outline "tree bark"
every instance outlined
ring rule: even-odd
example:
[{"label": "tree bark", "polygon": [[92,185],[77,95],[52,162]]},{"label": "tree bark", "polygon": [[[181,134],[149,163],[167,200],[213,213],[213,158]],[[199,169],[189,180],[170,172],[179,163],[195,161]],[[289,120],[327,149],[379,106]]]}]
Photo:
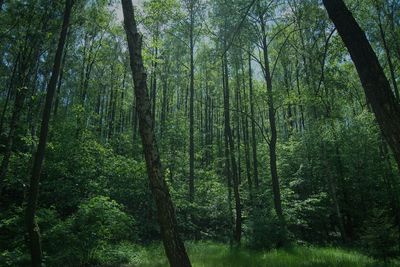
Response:
[{"label": "tree bark", "polygon": [[[152,110],[152,115],[153,123],[155,123],[156,113],[156,107],[157,87],[157,70],[158,62],[157,64],[158,56],[158,49],[156,46],[155,49],[154,56],[155,58],[153,62],[153,68],[151,82],[151,90]],[[158,36],[158,29],[156,31],[156,36]],[[158,41],[158,37],[154,38]]]},{"label": "tree bark", "polygon": [[162,104],[160,118],[160,138],[163,138],[163,136],[165,128],[167,111],[168,103],[168,83],[169,83],[168,79],[169,69],[169,64],[168,59],[167,57],[164,67],[163,75],[161,76],[162,82]]},{"label": "tree bark", "polygon": [[179,235],[175,212],[168,188],[164,180],[161,162],[154,133],[151,109],[151,106],[147,91],[146,73],[144,68],[141,51],[142,47],[142,39],[137,29],[133,8],[131,0],[121,0],[123,9],[124,21],[124,25],[127,37],[130,61],[134,85],[134,91],[136,99],[136,106],[139,119],[139,127],[151,189],[157,208],[158,216],[158,220],[161,230],[164,246],[169,262],[172,267],[190,267],[191,264],[185,249],[184,244]]},{"label": "tree bark", "polygon": [[26,212],[26,223],[28,231],[30,243],[31,265],[35,267],[42,265],[42,252],[39,228],[35,220],[37,202],[39,190],[39,183],[42,164],[44,157],[45,150],[53,99],[55,94],[58,79],[60,72],[62,56],[67,34],[71,12],[73,4],[73,0],[66,0],[62,28],[57,48],[51,77],[47,87],[47,91],[45,104],[42,117],[41,127],[38,147],[36,152],[30,181],[29,194]]},{"label": "tree bark", "polygon": [[193,4],[194,6],[193,0],[191,0],[189,4],[190,22],[189,36],[190,40],[190,89],[189,112],[189,201],[193,202],[194,198],[194,140],[194,39],[193,35],[194,27],[194,15]]},{"label": "tree bark", "polygon": [[256,190],[257,189],[259,188],[258,167],[257,152],[256,131],[255,119],[254,104],[254,93],[252,77],[251,56],[250,51],[248,57],[249,84],[250,106],[251,124],[252,146],[253,168],[253,173]]},{"label": "tree bark", "polygon": [[253,183],[251,175],[250,151],[249,129],[248,120],[248,116],[245,115],[248,114],[248,100],[246,91],[245,74],[243,59],[241,54],[240,61],[242,78],[243,96],[239,94],[240,109],[244,111],[244,114],[242,111],[241,115],[242,129],[244,148],[245,160],[246,172],[248,187],[250,202],[253,203]]},{"label": "tree bark", "polygon": [[344,43],[348,50],[355,65],[367,99],[370,104],[382,132],[387,142],[391,148],[395,157],[397,164],[400,170],[400,105],[396,100],[391,90],[389,81],[386,77],[375,53],[372,48],[363,31],[360,27],[355,19],[342,0],[322,0],[325,6],[331,19],[335,25]]}]

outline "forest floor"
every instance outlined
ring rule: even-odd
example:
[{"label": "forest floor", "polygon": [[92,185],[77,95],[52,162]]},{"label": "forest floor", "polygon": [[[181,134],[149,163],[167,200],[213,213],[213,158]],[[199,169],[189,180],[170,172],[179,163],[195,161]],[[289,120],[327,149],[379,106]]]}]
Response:
[{"label": "forest floor", "polygon": [[[289,249],[262,251],[255,251],[244,249],[232,249],[227,245],[213,243],[203,242],[201,243],[191,243],[187,244],[188,250],[193,267],[267,267],[323,267],[327,266],[332,267],[391,267],[400,266],[400,261],[385,262],[377,261],[369,257],[356,252],[348,251],[337,248],[310,247],[296,246]],[[135,247],[132,254],[132,249],[127,246],[122,248],[119,252],[124,254],[124,251],[130,254],[129,259],[130,263],[123,266],[130,267],[167,267],[168,263],[161,245],[154,245],[144,248]]]}]

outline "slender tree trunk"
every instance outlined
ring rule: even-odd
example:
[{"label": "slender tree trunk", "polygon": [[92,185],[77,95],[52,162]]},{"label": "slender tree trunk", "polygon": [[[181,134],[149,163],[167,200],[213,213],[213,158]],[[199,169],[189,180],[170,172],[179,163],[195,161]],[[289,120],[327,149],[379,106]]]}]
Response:
[{"label": "slender tree trunk", "polygon": [[[235,202],[235,221],[234,240],[236,244],[240,244],[241,238],[242,217],[239,184],[237,166],[235,156],[235,150],[230,123],[230,108],[229,83],[228,66],[226,52],[223,58],[224,78],[224,120],[225,134],[227,137],[229,151],[228,152],[230,158],[232,182],[233,182],[233,190]],[[223,46],[226,47],[226,45]]]},{"label": "slender tree trunk", "polygon": [[179,235],[175,212],[168,188],[164,180],[161,162],[153,129],[153,124],[151,110],[151,106],[147,91],[146,74],[143,63],[141,50],[142,48],[142,38],[137,29],[133,8],[131,0],[121,0],[123,9],[124,23],[127,38],[130,57],[130,62],[134,84],[134,88],[136,100],[136,106],[139,118],[139,126],[150,185],[151,189],[157,208],[158,216],[158,220],[161,230],[164,246],[169,262],[172,267],[190,267],[191,264],[182,241]]},{"label": "slender tree trunk", "polygon": [[379,30],[382,41],[386,56],[390,73],[393,86],[393,89],[397,100],[399,101],[400,99],[399,91],[396,80],[395,70],[390,52],[386,39],[385,32],[384,32],[380,17],[380,15],[378,15],[379,17],[379,23],[378,21]]},{"label": "slender tree trunk", "polygon": [[124,104],[126,93],[126,81],[127,71],[127,67],[125,64],[124,70],[122,84],[122,88],[120,96],[119,119],[119,125],[118,130],[119,128],[119,133],[124,133],[125,129],[125,113]]},{"label": "slender tree trunk", "polygon": [[20,56],[20,52],[19,52],[13,65],[13,68],[11,76],[9,82],[6,98],[1,115],[0,122],[0,136],[3,132],[3,128],[6,115],[6,112],[8,107],[8,103],[11,97],[11,93],[14,87],[14,82],[17,71],[18,63],[19,65]]},{"label": "slender tree trunk", "polygon": [[[231,230],[234,234],[234,224],[232,208],[232,177],[230,163],[229,148],[229,144],[226,126],[224,128],[224,148],[225,164],[224,169],[225,175],[227,179],[226,181],[227,183],[227,191],[228,195],[227,198],[228,204],[229,224],[229,236],[230,244],[232,244],[233,236],[232,234],[231,236]],[[222,143],[221,146],[219,147],[222,147]]]},{"label": "slender tree trunk", "polygon": [[239,93],[239,98],[240,108],[245,112],[241,114],[242,128],[243,138],[245,158],[246,172],[248,187],[250,202],[254,201],[253,200],[253,183],[251,175],[250,150],[249,130],[247,129],[249,128],[248,123],[248,105],[247,100],[248,100],[246,91],[245,74],[243,60],[242,55],[241,58],[241,71],[242,77],[243,97]]},{"label": "slender tree trunk", "polygon": [[[151,91],[152,109],[152,115],[153,123],[155,123],[156,113],[156,107],[157,89],[157,65],[158,55],[158,49],[156,46],[155,51],[155,59],[153,63],[153,69],[151,83]],[[157,35],[158,35],[158,29],[156,34]],[[155,38],[158,39],[157,37]]]},{"label": "slender tree trunk", "polygon": [[115,103],[117,95],[114,87],[114,65],[111,65],[110,88],[110,96],[108,108],[108,128],[107,139],[110,140],[113,135],[114,126],[115,112]]},{"label": "slender tree trunk", "polygon": [[54,107],[53,116],[56,117],[58,110],[60,95],[63,77],[63,70],[65,66],[66,56],[67,58],[68,47],[68,43],[70,32],[68,32],[66,42],[64,54],[62,60],[60,72],[60,76],[58,80],[57,90],[56,91],[55,102]]},{"label": "slender tree trunk", "polygon": [[328,12],[330,18],[331,18],[348,50],[355,65],[365,92],[368,101],[371,106],[381,130],[386,140],[393,152],[400,170],[400,105],[396,100],[390,87],[390,84],[383,71],[378,59],[364,33],[342,0],[322,0]]},{"label": "slender tree trunk", "polygon": [[190,6],[190,28],[189,32],[190,44],[190,92],[189,115],[189,201],[193,202],[194,198],[194,189],[195,191],[194,184],[194,147],[194,42],[193,38],[194,24],[194,15],[193,4],[194,6],[193,0],[191,0],[189,4]]},{"label": "slender tree trunk", "polygon": [[324,144],[321,149],[322,154],[325,156],[324,164],[327,173],[326,178],[327,183],[330,194],[333,202],[334,208],[337,218],[338,221],[340,234],[343,241],[345,244],[347,241],[347,237],[344,225],[344,220],[342,212],[340,206],[339,201],[337,196],[336,183],[332,174],[331,168],[330,168],[327,156],[327,152]]},{"label": "slender tree trunk", "polygon": [[238,66],[239,65],[235,64],[235,71],[236,71],[235,75],[236,83],[235,98],[236,110],[235,115],[236,129],[237,149],[237,153],[238,161],[237,159],[238,171],[238,182],[240,185],[242,180],[241,175],[242,170],[241,163],[241,153],[240,149],[241,145],[240,124],[240,116],[239,112],[240,108],[239,103],[240,87],[240,83],[238,71]]},{"label": "slender tree trunk", "polygon": [[257,150],[256,129],[255,123],[254,98],[254,93],[252,75],[251,56],[250,51],[248,56],[249,84],[250,106],[251,124],[252,146],[253,167],[253,171],[254,181],[256,189],[260,188],[259,187],[258,169]]},{"label": "slender tree trunk", "polygon": [[168,102],[168,81],[169,69],[169,65],[168,61],[166,61],[164,67],[163,75],[162,76],[162,81],[163,85],[162,86],[162,104],[160,118],[160,138],[163,138],[163,136],[165,129],[166,117]]},{"label": "slender tree trunk", "polygon": [[56,90],[57,82],[59,76],[62,56],[67,34],[73,1],[74,0],[66,0],[62,27],[60,36],[54,61],[53,69],[51,77],[47,87],[46,101],[44,107],[40,133],[39,142],[35,157],[30,181],[29,194],[26,212],[26,223],[29,235],[31,258],[31,265],[35,267],[42,265],[42,252],[39,228],[35,220],[37,202],[39,190],[39,183],[42,164],[44,157],[45,150],[51,111],[53,98]]},{"label": "slender tree trunk", "polygon": [[209,96],[209,89],[207,77],[207,64],[205,67],[205,86],[204,107],[204,123],[202,126],[202,135],[204,135],[204,149],[203,160],[204,166],[208,168],[209,166],[209,137],[210,139],[209,132],[210,113]]},{"label": "slender tree trunk", "polygon": [[263,16],[260,17],[262,32],[263,39],[262,41],[263,47],[265,74],[265,79],[267,87],[268,103],[268,114],[271,134],[270,139],[269,145],[270,167],[272,182],[273,191],[274,197],[274,204],[275,210],[279,218],[283,223],[283,214],[281,202],[281,197],[279,179],[277,171],[277,161],[276,150],[277,136],[276,117],[273,98],[272,78],[271,77],[269,63],[267,43],[266,39],[265,24]]}]

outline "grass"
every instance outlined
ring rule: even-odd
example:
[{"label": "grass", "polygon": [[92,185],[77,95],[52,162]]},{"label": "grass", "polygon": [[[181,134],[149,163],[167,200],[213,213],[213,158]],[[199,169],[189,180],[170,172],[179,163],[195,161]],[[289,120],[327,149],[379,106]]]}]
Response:
[{"label": "grass", "polygon": [[[188,251],[193,267],[292,267],[323,267],[327,266],[332,267],[391,267],[400,266],[398,263],[386,263],[376,261],[371,258],[356,252],[352,252],[336,248],[323,248],[298,246],[288,249],[265,251],[258,252],[242,248],[240,249],[232,249],[227,245],[212,243],[203,242],[199,243],[191,243],[187,244]],[[164,267],[169,266],[161,245],[155,245],[145,248],[137,248],[130,259],[130,263],[125,267]]]}]

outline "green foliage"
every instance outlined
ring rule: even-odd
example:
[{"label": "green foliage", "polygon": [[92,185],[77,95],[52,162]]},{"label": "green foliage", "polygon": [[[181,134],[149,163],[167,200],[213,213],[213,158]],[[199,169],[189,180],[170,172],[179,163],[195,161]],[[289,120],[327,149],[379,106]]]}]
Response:
[{"label": "green foliage", "polygon": [[223,183],[219,182],[220,179],[215,172],[199,170],[196,174],[196,190],[195,201],[192,203],[189,202],[186,188],[181,188],[176,185],[178,184],[171,184],[171,192],[177,211],[177,217],[179,224],[181,227],[181,231],[185,238],[199,240],[213,240],[228,241],[229,235],[229,213],[227,207],[227,193]]},{"label": "green foliage", "polygon": [[12,207],[5,212],[0,212],[0,266],[16,266],[26,264],[30,261],[28,256],[26,247],[24,245],[24,238],[25,232],[23,216],[23,212],[24,210],[20,207]]},{"label": "green foliage", "polygon": [[[174,204],[180,233],[185,240],[209,240],[210,243],[187,243],[195,266],[381,266],[380,262],[361,255],[334,248],[299,247],[276,251],[276,244],[283,239],[298,244],[326,246],[349,246],[384,260],[398,256],[400,176],[396,164],[367,103],[355,68],[339,35],[335,32],[327,39],[334,28],[319,0],[294,1],[148,0],[137,11],[137,20],[143,39],[143,55],[148,77],[147,83],[155,120],[154,127],[165,178]],[[166,266],[166,259],[160,242],[160,232],[143,156],[124,29],[121,22],[120,0],[75,1],[57,92],[52,112],[47,146],[41,176],[37,213],[47,266],[80,266],[85,265],[114,266]],[[0,159],[3,159],[11,122],[17,122],[7,175],[0,182],[4,187],[0,197],[0,266],[29,266],[29,256],[24,218],[31,168],[37,143],[46,91],[60,29],[64,1],[4,1],[0,16],[0,111],[2,124],[0,131]],[[398,80],[399,52],[399,0],[345,0],[355,17],[365,31],[393,87]],[[234,144],[233,153],[240,168],[240,194],[242,206],[242,249],[234,250],[225,245],[232,240],[235,207],[226,176],[223,81],[229,84],[231,123]],[[269,159],[271,132],[268,113],[269,102],[265,83],[260,14],[264,15],[272,80],[277,132],[277,165],[285,224],[284,228],[274,212]],[[194,23],[194,105],[195,195],[193,203],[188,200],[189,148],[190,13]],[[18,121],[12,121],[16,93],[22,88],[28,92]],[[253,140],[257,156],[259,187],[255,187],[255,172],[253,156]],[[390,53],[386,53],[379,26],[380,21]],[[348,243],[344,243],[339,226],[342,222]],[[226,56],[228,72],[222,71],[222,56]],[[388,62],[389,56],[395,66],[392,78]],[[254,103],[250,102],[250,79],[252,83]],[[255,140],[252,135],[253,121],[255,125]]]},{"label": "green foliage", "polygon": [[114,245],[123,240],[129,240],[134,238],[134,222],[133,218],[125,213],[121,205],[107,197],[97,196],[81,204],[75,214],[64,221],[54,226],[49,232],[46,237],[46,243],[48,247],[49,258],[48,259],[50,265],[77,266],[77,265],[96,264],[105,259],[100,258],[110,245]]},{"label": "green foliage", "polygon": [[248,227],[247,232],[248,237],[247,246],[253,249],[271,249],[275,247],[283,241],[287,239],[287,235],[286,230],[282,225],[267,197],[267,194],[259,194],[253,201],[251,209],[249,213],[249,223]]},{"label": "green foliage", "polygon": [[393,224],[386,214],[384,210],[373,209],[369,218],[365,223],[365,231],[362,238],[362,242],[368,253],[373,256],[377,258],[387,259],[395,257],[399,255],[399,251],[398,249],[399,243],[398,234]]}]

